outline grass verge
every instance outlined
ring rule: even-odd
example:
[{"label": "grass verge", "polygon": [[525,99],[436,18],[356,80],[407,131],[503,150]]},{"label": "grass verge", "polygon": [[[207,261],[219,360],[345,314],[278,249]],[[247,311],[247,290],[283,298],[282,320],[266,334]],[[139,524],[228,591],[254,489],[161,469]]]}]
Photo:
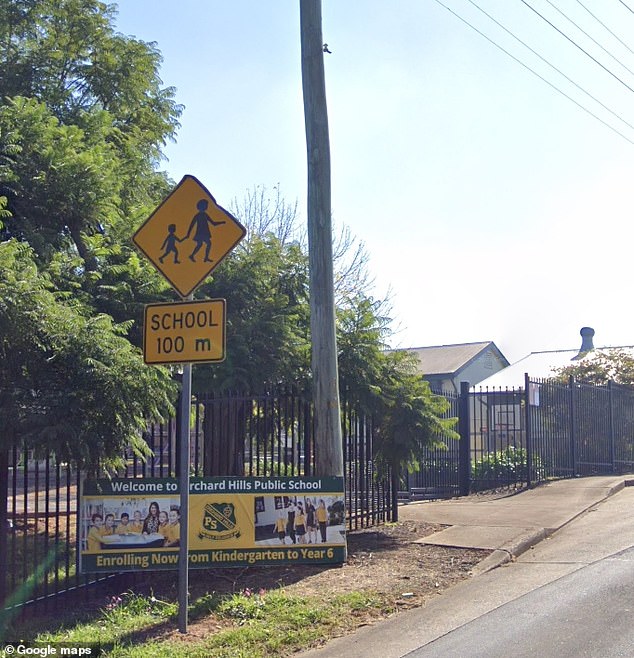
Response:
[{"label": "grass verge", "polygon": [[368,616],[384,616],[390,612],[390,604],[379,594],[364,592],[354,592],[328,597],[301,597],[289,594],[281,589],[252,593],[249,589],[233,595],[212,593],[198,598],[190,607],[190,632],[185,635],[178,633],[176,620],[177,610],[176,604],[132,593],[112,597],[106,606],[90,619],[58,625],[56,629],[26,632],[22,629],[15,629],[22,639],[40,643],[100,644],[108,657],[116,658],[262,658],[273,655],[282,656],[318,645],[323,641],[364,623]]}]

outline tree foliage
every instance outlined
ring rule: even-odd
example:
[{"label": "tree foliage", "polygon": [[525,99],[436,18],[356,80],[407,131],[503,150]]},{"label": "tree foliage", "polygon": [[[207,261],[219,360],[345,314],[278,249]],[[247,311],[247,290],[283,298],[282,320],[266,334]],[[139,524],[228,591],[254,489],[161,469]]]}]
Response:
[{"label": "tree foliage", "polygon": [[119,456],[124,445],[141,451],[140,429],[170,409],[175,390],[167,370],[144,366],[138,346],[143,302],[165,296],[166,286],[149,265],[144,265],[128,240],[136,223],[140,223],[168,190],[171,181],[158,170],[162,148],[175,134],[181,109],[174,101],[174,89],[163,86],[158,74],[161,58],[156,46],[118,34],[114,28],[114,6],[93,0],[0,0],[0,241],[2,264],[0,270],[2,347],[0,411],[4,445],[27,438],[31,444],[47,442],[57,453],[88,463]]},{"label": "tree foliage", "polygon": [[0,196],[5,196],[12,217],[5,221],[4,238],[15,237],[29,242],[46,263],[58,249],[74,248],[90,272],[99,266],[86,238],[98,232],[121,234],[116,225],[125,222],[130,229],[130,218],[138,217],[141,207],[147,214],[167,187],[167,178],[157,171],[163,145],[174,137],[182,108],[174,100],[174,88],[163,87],[158,73],[161,59],[155,44],[145,43],[114,32],[114,6],[92,0],[0,0],[0,83],[3,111],[0,127]]},{"label": "tree foliage", "polygon": [[139,432],[149,418],[161,418],[161,411],[170,409],[170,393],[174,387],[166,370],[144,367],[137,352],[108,315],[85,315],[85,309],[73,302],[60,299],[51,288],[50,281],[38,271],[30,247],[12,240],[0,244],[0,424],[3,428],[3,442],[5,446],[25,441],[30,446],[45,445],[60,457],[94,465],[99,460],[121,456],[124,447],[131,446],[139,452],[144,451]]},{"label": "tree foliage", "polygon": [[607,385],[609,381],[624,385],[634,385],[634,352],[619,348],[613,348],[593,351],[574,364],[556,370],[556,378],[565,383],[572,376],[576,381],[598,385]]},{"label": "tree foliage", "polygon": [[387,353],[383,365],[379,392],[376,405],[377,431],[375,441],[376,459],[379,470],[385,473],[390,469],[396,476],[405,468],[412,472],[419,467],[422,450],[428,447],[442,447],[446,441],[460,439],[454,428],[458,418],[445,418],[450,405],[448,401],[442,396],[432,393],[429,383],[422,378],[409,354],[403,351]]}]

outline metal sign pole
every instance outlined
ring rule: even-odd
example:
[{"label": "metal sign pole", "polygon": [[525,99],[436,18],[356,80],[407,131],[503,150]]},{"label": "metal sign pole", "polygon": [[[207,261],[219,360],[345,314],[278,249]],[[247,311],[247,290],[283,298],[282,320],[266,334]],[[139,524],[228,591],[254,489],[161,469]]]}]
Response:
[{"label": "metal sign pole", "polygon": [[[246,235],[246,229],[235,217],[218,205],[209,191],[193,176],[185,175],[181,181],[146,220],[132,237],[134,243],[186,302],[193,303],[193,292],[211,273],[224,258]],[[147,307],[144,328],[144,362],[157,364],[178,363],[190,357],[189,362],[184,363],[182,386],[178,481],[180,489],[180,529],[178,573],[179,631],[187,633],[188,579],[188,526],[189,492],[191,389],[192,361],[219,361],[224,359],[225,333],[224,300],[205,300],[220,302],[222,306],[213,313],[211,309],[202,312],[184,311],[181,305],[178,310],[163,307],[161,316],[156,305],[151,306],[156,319],[148,324]],[[204,226],[204,230],[198,229],[185,252],[190,255],[179,260],[176,243],[188,239],[193,225]],[[204,244],[206,257],[195,257]],[[209,224],[214,228],[213,251]],[[191,326],[182,322],[183,314],[191,321]],[[214,335],[209,335],[209,329],[214,329]],[[166,321],[157,322],[162,316]],[[157,334],[158,328],[164,331]]]},{"label": "metal sign pole", "polygon": [[192,377],[192,367],[191,363],[185,363],[183,373],[181,398],[179,464],[180,516],[179,566],[178,573],[179,631],[187,634],[188,622],[188,531],[190,446],[191,381]]}]

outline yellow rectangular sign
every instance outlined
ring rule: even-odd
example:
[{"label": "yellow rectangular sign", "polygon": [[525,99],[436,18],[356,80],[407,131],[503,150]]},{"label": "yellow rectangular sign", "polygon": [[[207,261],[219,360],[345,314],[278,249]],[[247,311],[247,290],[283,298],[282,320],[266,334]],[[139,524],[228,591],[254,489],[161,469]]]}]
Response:
[{"label": "yellow rectangular sign", "polygon": [[226,301],[222,299],[206,300],[160,304],[150,304],[145,307],[144,336],[144,360],[146,364],[158,364],[223,361],[225,357],[226,335]]}]

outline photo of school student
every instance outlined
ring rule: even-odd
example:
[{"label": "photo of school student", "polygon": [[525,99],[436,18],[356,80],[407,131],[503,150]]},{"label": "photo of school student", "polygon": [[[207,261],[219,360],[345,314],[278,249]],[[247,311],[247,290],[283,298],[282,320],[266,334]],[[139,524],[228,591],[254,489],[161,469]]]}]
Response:
[{"label": "photo of school student", "polygon": [[168,525],[168,515],[166,511],[162,510],[158,514],[159,522],[158,533],[162,535],[165,539]]},{"label": "photo of school student", "polygon": [[302,503],[297,502],[297,509],[294,520],[295,529],[295,533],[297,538],[298,543],[302,544],[306,543],[306,519]]},{"label": "photo of school student", "polygon": [[178,547],[180,540],[180,508],[173,505],[168,513],[168,523],[165,529],[161,533],[165,538],[165,547]]},{"label": "photo of school student", "polygon": [[104,525],[101,532],[102,536],[115,534],[115,523],[114,514],[108,512],[104,519]]},{"label": "photo of school student", "polygon": [[91,518],[92,523],[89,529],[86,539],[87,551],[92,552],[99,552],[102,548],[101,538],[103,535],[102,531],[103,529],[103,519],[102,515],[98,513],[94,513]]},{"label": "photo of school student", "polygon": [[297,510],[296,506],[293,500],[290,500],[287,509],[287,524],[286,529],[287,533],[291,540],[292,544],[296,544],[296,534],[295,517]]},{"label": "photo of school student", "polygon": [[326,543],[327,539],[328,511],[327,511],[324,500],[320,499],[317,506],[316,511],[316,519],[318,524],[321,540],[322,543]]},{"label": "photo of school student", "polygon": [[143,529],[143,523],[141,511],[137,509],[133,514],[133,519],[130,525],[130,532],[135,533],[141,534]]},{"label": "photo of school student", "polygon": [[120,518],[120,522],[116,527],[115,534],[126,535],[132,533],[132,528],[129,515],[127,512],[122,512]]},{"label": "photo of school student", "polygon": [[317,535],[318,525],[316,517],[316,509],[314,503],[310,498],[305,498],[306,508],[306,519],[307,543],[317,543]]},{"label": "photo of school student", "polygon": [[280,543],[284,544],[286,536],[286,521],[284,513],[280,511],[277,519],[276,519],[273,533],[278,537]]}]

